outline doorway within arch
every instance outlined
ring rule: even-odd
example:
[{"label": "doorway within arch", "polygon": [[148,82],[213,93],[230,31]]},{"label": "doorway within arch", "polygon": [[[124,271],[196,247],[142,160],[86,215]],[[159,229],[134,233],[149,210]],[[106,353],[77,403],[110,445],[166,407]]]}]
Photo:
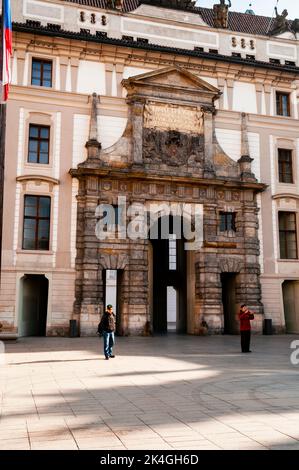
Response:
[{"label": "doorway within arch", "polygon": [[19,336],[46,336],[47,313],[48,299],[49,282],[45,275],[41,275],[25,274],[20,281],[20,306],[19,329]]},{"label": "doorway within arch", "polygon": [[[165,334],[169,332],[173,332],[185,334],[187,331],[187,261],[186,252],[184,247],[185,241],[180,234],[176,234],[174,228],[175,224],[173,223],[174,217],[170,217],[170,235],[166,238],[162,238],[159,225],[158,238],[150,240],[152,256],[152,323],[153,333],[160,334]],[[158,220],[158,224],[160,224],[163,217]]]}]

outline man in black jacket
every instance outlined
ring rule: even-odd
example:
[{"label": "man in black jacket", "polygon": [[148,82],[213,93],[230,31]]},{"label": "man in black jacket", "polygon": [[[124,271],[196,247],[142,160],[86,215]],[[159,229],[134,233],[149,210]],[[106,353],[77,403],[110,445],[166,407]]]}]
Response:
[{"label": "man in black jacket", "polygon": [[113,348],[115,341],[114,335],[116,322],[116,317],[113,311],[113,307],[110,303],[103,315],[100,323],[98,328],[98,332],[103,335],[104,343],[104,351],[105,359],[108,360],[115,357],[113,354]]}]

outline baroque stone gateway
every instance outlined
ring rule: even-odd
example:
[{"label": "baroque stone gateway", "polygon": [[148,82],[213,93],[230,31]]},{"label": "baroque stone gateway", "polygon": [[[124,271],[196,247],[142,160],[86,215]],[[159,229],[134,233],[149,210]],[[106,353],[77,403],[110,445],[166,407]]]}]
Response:
[{"label": "baroque stone gateway", "polygon": [[[242,115],[242,153],[238,162],[233,161],[224,153],[215,136],[215,102],[222,96],[218,89],[183,68],[172,66],[123,80],[129,106],[129,120],[123,136],[116,145],[103,151],[96,135],[98,96],[92,95],[90,137],[87,143],[88,159],[71,170],[71,175],[79,180],[76,273],[76,296],[74,315],[80,325],[80,335],[91,335],[105,304],[105,272],[112,270],[117,271],[117,293],[118,333],[122,335],[160,333],[167,332],[167,286],[173,286],[177,293],[176,331],[200,334],[202,321],[206,321],[211,332],[218,333],[223,331],[236,332],[238,327],[235,315],[238,303],[246,302],[256,313],[255,330],[261,331],[263,308],[261,301],[257,207],[256,195],[265,189],[265,185],[258,183],[251,169],[247,135],[246,115]],[[168,240],[97,239],[95,233],[97,204],[101,203],[116,204],[119,195],[125,196],[130,203],[140,203],[148,207],[152,203],[194,203],[203,205],[204,245],[197,251],[185,251],[183,241],[176,240],[176,269],[171,269],[168,260]],[[226,231],[219,231],[221,213],[226,214],[228,210],[235,214],[235,232],[228,227]]]}]

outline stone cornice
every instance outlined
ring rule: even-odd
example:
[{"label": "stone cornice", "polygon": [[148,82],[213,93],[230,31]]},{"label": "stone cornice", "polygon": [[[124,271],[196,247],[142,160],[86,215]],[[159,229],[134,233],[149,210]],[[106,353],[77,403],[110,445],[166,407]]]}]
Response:
[{"label": "stone cornice", "polygon": [[116,169],[96,168],[89,168],[85,166],[79,166],[79,168],[70,170],[69,172],[72,177],[78,178],[88,176],[95,176],[105,178],[113,178],[137,181],[149,181],[159,183],[163,182],[167,183],[192,184],[203,186],[223,188],[231,189],[252,190],[256,192],[263,192],[268,186],[262,183],[236,181],[232,180],[217,178],[201,178],[188,175],[184,176],[169,176],[157,173],[153,174],[146,172],[141,169],[139,171],[131,168]]},{"label": "stone cornice", "polygon": [[[167,54],[171,53],[180,56],[184,56],[205,59],[203,60],[211,59],[216,62],[220,62],[228,64],[234,64],[239,66],[237,67],[248,67],[248,69],[261,69],[274,71],[278,71],[282,74],[292,74],[294,78],[299,76],[299,68],[290,66],[272,64],[267,62],[255,61],[250,61],[241,58],[209,53],[152,44],[143,44],[132,41],[125,41],[121,39],[101,37],[89,34],[83,34],[75,32],[62,30],[57,31],[53,31],[49,28],[41,26],[29,26],[24,23],[13,23],[13,29],[15,32],[19,32],[53,38],[63,38],[69,40],[74,40],[93,44],[112,45],[124,48],[129,48],[133,50],[161,52]],[[56,44],[52,43],[56,49]]]}]

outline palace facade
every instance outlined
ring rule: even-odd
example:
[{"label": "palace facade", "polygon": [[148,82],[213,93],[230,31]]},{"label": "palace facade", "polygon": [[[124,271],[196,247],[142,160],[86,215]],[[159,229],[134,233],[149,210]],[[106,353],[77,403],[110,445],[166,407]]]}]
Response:
[{"label": "palace facade", "polygon": [[[205,321],[211,332],[232,334],[238,331],[237,312],[244,302],[255,312],[254,331],[262,333],[264,319],[272,319],[275,332],[299,333],[299,267],[298,258],[299,188],[299,20],[290,21],[278,12],[275,19],[257,16],[251,10],[244,13],[233,12],[221,2],[210,9],[198,7],[192,1],[84,0],[12,0],[14,49],[12,63],[12,83],[7,111],[6,157],[5,164],[3,262],[0,308],[1,335],[30,336],[69,336],[70,320],[76,320],[79,335],[95,335],[100,316],[108,302],[116,306],[118,335],[174,332],[198,335]],[[185,214],[172,212],[170,219],[170,239],[163,238],[160,228],[170,205],[177,208],[197,207],[202,216],[203,242],[191,250],[186,250],[187,239],[179,237]],[[152,207],[156,207],[157,237],[131,237],[120,232],[121,221],[127,227],[137,206],[152,216]],[[100,238],[97,232],[103,203],[114,209],[110,226],[119,226],[113,235]],[[119,200],[126,202],[120,211]],[[192,215],[191,226],[196,226]]]}]

